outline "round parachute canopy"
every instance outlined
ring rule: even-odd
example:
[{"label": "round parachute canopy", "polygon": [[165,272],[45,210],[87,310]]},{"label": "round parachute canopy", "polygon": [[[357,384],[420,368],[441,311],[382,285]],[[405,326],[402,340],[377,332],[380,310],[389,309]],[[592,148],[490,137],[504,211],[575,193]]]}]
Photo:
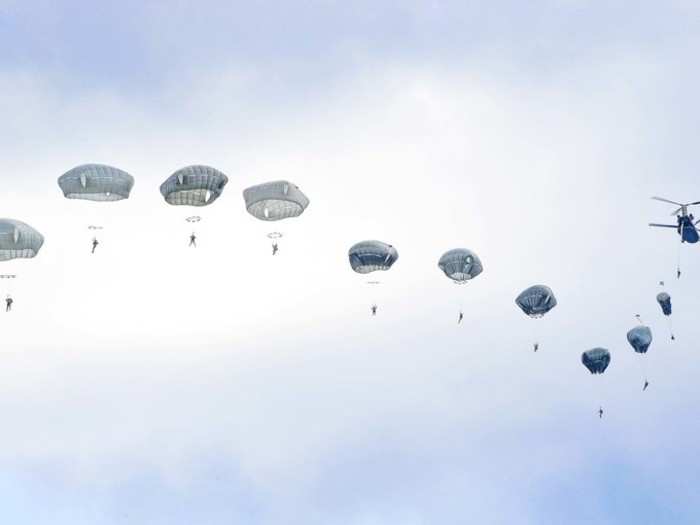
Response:
[{"label": "round parachute canopy", "polygon": [[297,186],[287,181],[274,181],[250,187],[244,190],[243,195],[247,211],[256,218],[266,221],[274,221],[296,217],[302,214],[311,202]]},{"label": "round parachute canopy", "polygon": [[32,258],[37,255],[44,242],[44,238],[40,233],[30,226],[22,222],[10,219],[0,219],[0,261],[6,261],[19,258]]},{"label": "round parachute canopy", "polygon": [[483,267],[479,258],[475,253],[467,249],[454,249],[448,251],[439,259],[438,266],[445,274],[449,278],[457,283],[464,283],[479,275],[483,271]]},{"label": "round parachute canopy", "polygon": [[581,359],[584,366],[593,374],[601,374],[605,372],[610,362],[611,356],[609,350],[602,348],[595,348],[590,350],[583,352]]},{"label": "round parachute canopy", "polygon": [[226,175],[212,167],[200,165],[194,165],[180,169],[167,178],[160,187],[160,191],[168,204],[175,205],[204,206],[211,204],[221,195],[229,179]]},{"label": "round parachute canopy", "polygon": [[651,330],[648,326],[637,326],[627,332],[627,339],[630,344],[636,353],[646,353],[653,339]]},{"label": "round parachute canopy", "polygon": [[126,172],[117,168],[100,164],[86,164],[73,168],[58,178],[58,183],[66,198],[105,202],[118,201],[128,199],[134,184],[134,178]]},{"label": "round parachute canopy", "polygon": [[389,270],[398,258],[398,252],[393,246],[379,241],[362,241],[352,246],[348,253],[350,265],[354,271],[361,274],[365,274],[377,271],[385,271]]},{"label": "round parachute canopy", "polygon": [[669,294],[665,292],[661,292],[656,296],[657,301],[661,307],[662,311],[665,316],[671,316],[672,312],[671,298]]},{"label": "round parachute canopy", "polygon": [[518,295],[515,301],[525,314],[533,318],[538,318],[543,316],[557,305],[557,301],[552,291],[548,286],[542,285],[535,285],[526,289]]}]

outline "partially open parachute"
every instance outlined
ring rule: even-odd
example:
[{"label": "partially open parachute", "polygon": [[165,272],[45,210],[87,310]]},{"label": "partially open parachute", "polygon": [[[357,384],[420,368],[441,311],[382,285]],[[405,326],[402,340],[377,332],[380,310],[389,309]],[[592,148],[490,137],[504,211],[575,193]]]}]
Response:
[{"label": "partially open parachute", "polygon": [[640,325],[642,326],[637,326],[628,331],[627,336],[628,341],[633,348],[635,352],[642,354],[646,353],[653,339],[651,330],[648,326]]},{"label": "partially open parachute", "polygon": [[609,365],[611,358],[610,352],[606,349],[602,348],[596,348],[583,352],[581,359],[584,366],[589,370],[591,374],[603,374]]},{"label": "partially open parachute", "polygon": [[669,294],[665,292],[660,292],[656,298],[661,308],[664,315],[669,317],[672,313],[671,298]]}]

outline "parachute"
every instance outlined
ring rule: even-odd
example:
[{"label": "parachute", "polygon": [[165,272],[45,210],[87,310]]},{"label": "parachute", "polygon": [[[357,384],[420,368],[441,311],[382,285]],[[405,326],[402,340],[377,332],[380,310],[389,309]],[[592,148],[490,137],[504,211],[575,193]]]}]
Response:
[{"label": "parachute", "polygon": [[175,205],[204,206],[211,204],[221,195],[229,179],[226,175],[212,167],[200,165],[191,165],[176,171],[161,184],[160,191],[168,204]]},{"label": "parachute", "polygon": [[[295,185],[287,181],[282,180],[265,183],[247,188],[243,191],[243,195],[247,211],[256,218],[263,221],[277,221],[300,216],[308,206],[310,202],[304,193]],[[279,247],[278,243],[283,235],[279,232],[271,232],[267,235],[272,241],[272,255],[276,254]]]},{"label": "parachute", "polygon": [[85,164],[74,168],[65,173],[58,178],[58,183],[66,198],[104,202],[110,202],[128,199],[134,184],[134,178],[126,172],[111,166],[99,164]]},{"label": "parachute", "polygon": [[[360,242],[352,246],[348,252],[349,260],[351,267],[356,273],[363,274],[368,274],[377,271],[387,271],[391,268],[398,258],[398,252],[393,246],[379,241],[370,241]],[[376,316],[378,306],[375,301],[371,308],[372,316]],[[376,292],[376,285],[381,283],[375,280],[367,283]]]},{"label": "parachute", "polygon": [[656,298],[661,308],[664,315],[669,317],[672,313],[671,298],[669,294],[665,292],[660,292]]},{"label": "parachute", "polygon": [[300,216],[308,206],[310,202],[304,193],[295,185],[287,181],[282,180],[262,184],[250,187],[244,190],[243,195],[247,211],[256,218],[265,221],[276,221]]},{"label": "parachute", "polygon": [[[459,248],[446,251],[440,258],[438,262],[438,266],[442,271],[453,283],[461,285],[467,283],[482,273],[483,267],[479,258],[475,253],[467,249]],[[457,324],[461,324],[464,317],[462,305],[460,304]]]},{"label": "parachute", "polygon": [[640,325],[642,326],[637,326],[628,331],[627,335],[627,339],[630,344],[636,353],[642,354],[646,353],[653,339],[651,330],[648,326]]},{"label": "parachute", "polygon": [[610,352],[606,349],[602,348],[596,348],[583,352],[581,359],[584,366],[589,370],[591,374],[603,374],[609,365],[611,358]]},{"label": "parachute", "polygon": [[[529,287],[519,294],[515,300],[516,305],[528,316],[532,318],[541,318],[557,305],[557,301],[552,291],[548,286],[542,285],[534,285]],[[535,353],[539,348],[539,343],[535,342],[533,346]]]},{"label": "parachute", "polygon": [[398,252],[393,246],[379,241],[372,241],[371,240],[357,243],[351,247],[348,254],[351,267],[356,273],[367,274],[376,271],[386,271],[391,268],[398,258]]},{"label": "parachute", "polygon": [[[589,371],[593,375],[601,375],[605,372],[609,365],[611,358],[610,352],[606,349],[602,348],[593,348],[595,349],[588,350],[582,353],[581,360],[583,364]],[[602,402],[598,412],[601,419],[603,414]]]},{"label": "parachute", "polygon": [[670,295],[666,292],[660,292],[656,297],[656,299],[659,304],[661,308],[663,313],[667,318],[672,341],[676,339],[673,333],[672,322],[671,318],[672,312],[672,308],[671,299]]},{"label": "parachute", "polygon": [[449,278],[456,283],[460,284],[465,283],[482,273],[483,267],[479,258],[472,250],[458,248],[450,250],[443,254],[438,262],[438,266],[445,274]]},{"label": "parachute", "polygon": [[636,353],[639,354],[642,361],[644,380],[643,392],[649,386],[646,369],[646,360],[644,357],[653,339],[652,332],[648,326],[643,325],[639,325],[628,331],[627,336],[628,341]]},{"label": "parachute", "polygon": [[0,261],[8,261],[13,259],[28,258],[32,258],[36,256],[44,243],[44,237],[36,230],[23,222],[11,219],[0,219]]},{"label": "parachute", "polygon": [[535,285],[529,287],[519,294],[515,301],[516,303],[527,316],[534,318],[539,318],[543,316],[557,305],[557,301],[551,289],[544,285]]}]

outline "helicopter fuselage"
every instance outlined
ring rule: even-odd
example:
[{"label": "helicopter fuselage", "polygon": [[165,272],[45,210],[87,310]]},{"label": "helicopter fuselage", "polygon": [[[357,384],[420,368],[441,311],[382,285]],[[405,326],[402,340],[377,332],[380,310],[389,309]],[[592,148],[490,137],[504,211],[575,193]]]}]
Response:
[{"label": "helicopter fuselage", "polygon": [[689,216],[678,216],[678,227],[677,231],[681,237],[682,242],[692,243],[696,243],[700,240],[700,236],[693,222],[692,216],[693,215]]}]

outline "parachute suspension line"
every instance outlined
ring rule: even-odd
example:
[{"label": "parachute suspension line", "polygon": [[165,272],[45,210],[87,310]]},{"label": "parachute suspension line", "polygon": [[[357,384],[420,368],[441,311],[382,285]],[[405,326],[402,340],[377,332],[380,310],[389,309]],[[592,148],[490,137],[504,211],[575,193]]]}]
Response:
[{"label": "parachute suspension line", "polygon": [[603,378],[604,374],[598,374],[599,378],[598,382],[600,386],[599,386],[598,390],[599,404],[599,417],[601,420],[604,412],[603,407],[603,403],[606,397],[605,394]]},{"label": "parachute suspension line", "polygon": [[666,316],[670,334],[671,340],[671,341],[675,341],[675,336],[673,332],[672,320],[671,316]]},{"label": "parachute suspension line", "polygon": [[[638,360],[639,366],[642,377],[643,377],[644,385],[648,384],[648,378],[646,358],[646,354],[640,354]],[[644,391],[645,387],[643,387]]]}]

